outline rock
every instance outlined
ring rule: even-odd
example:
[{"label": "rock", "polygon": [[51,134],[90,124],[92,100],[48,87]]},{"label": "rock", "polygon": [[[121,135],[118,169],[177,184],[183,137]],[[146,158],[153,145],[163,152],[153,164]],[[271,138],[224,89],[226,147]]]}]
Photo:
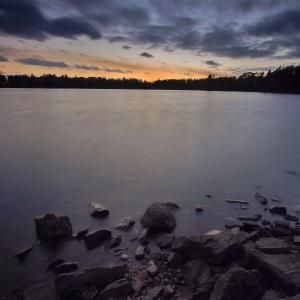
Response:
[{"label": "rock", "polygon": [[141,223],[143,226],[155,231],[164,231],[169,232],[173,230],[175,228],[176,224],[176,220],[170,208],[161,203],[155,203],[153,204],[147,208],[144,214],[141,219]]},{"label": "rock", "polygon": [[208,281],[211,276],[211,269],[207,263],[202,260],[191,260],[184,265],[183,270],[185,281],[189,285],[194,287],[198,287],[205,283],[207,281]]},{"label": "rock", "polygon": [[53,270],[58,266],[64,263],[65,261],[65,259],[59,258],[55,258],[57,257],[53,258],[49,261],[47,268],[47,270]]},{"label": "rock", "polygon": [[143,280],[142,282],[140,279],[135,279],[132,281],[132,285],[133,289],[136,293],[140,293],[144,286]]},{"label": "rock", "polygon": [[175,238],[175,236],[173,234],[169,233],[161,233],[156,239],[155,241],[158,246],[162,249],[165,249],[170,248],[170,247],[172,243]]},{"label": "rock", "polygon": [[147,295],[141,299],[144,300],[149,300],[160,299],[160,297],[163,293],[164,291],[164,287],[162,286],[157,286],[153,288],[147,293]]},{"label": "rock", "polygon": [[84,239],[86,247],[89,249],[91,249],[96,247],[102,244],[111,238],[111,232],[110,230],[101,228],[102,229],[97,229],[89,232],[85,235]]},{"label": "rock", "polygon": [[257,271],[253,270],[247,271],[243,269],[239,268],[233,268],[226,273],[221,275],[215,284],[212,292],[208,300],[220,300],[222,299],[238,300],[242,299],[253,300],[261,299],[260,298],[264,291],[258,279]]},{"label": "rock", "polygon": [[271,200],[274,202],[281,202],[281,200],[275,197],[271,197]]},{"label": "rock", "polygon": [[149,228],[144,228],[139,234],[137,239],[138,239],[139,242],[143,244],[148,244],[149,242],[150,237]]},{"label": "rock", "polygon": [[105,208],[99,203],[90,203],[89,205],[90,215],[94,217],[100,217],[98,218],[107,217],[109,214],[109,210]]},{"label": "rock", "polygon": [[92,268],[79,272],[64,274],[57,275],[55,278],[55,287],[58,294],[62,299],[78,299],[78,293],[85,287],[95,285],[100,287],[98,288],[103,288],[113,282],[124,277],[128,267],[124,264],[120,264],[118,265],[112,265],[105,267]]},{"label": "rock", "polygon": [[298,246],[300,246],[300,236],[294,236],[293,241],[294,244]]},{"label": "rock", "polygon": [[257,230],[261,227],[255,222],[246,221],[245,223],[244,221],[241,227],[240,226],[241,230],[242,230],[249,233],[250,232],[252,232]]},{"label": "rock", "polygon": [[169,201],[165,202],[162,203],[162,204],[172,209],[179,209],[181,208],[180,205],[177,204],[177,203]]},{"label": "rock", "polygon": [[286,254],[272,255],[264,254],[260,252],[253,249],[245,248],[246,258],[246,264],[248,268],[255,268],[259,270],[262,274],[265,280],[271,284],[276,287],[280,287],[290,293],[294,293],[300,286],[300,277],[299,273],[300,265],[299,254]]},{"label": "rock", "polygon": [[262,297],[261,300],[278,300],[282,297],[278,297],[280,296],[273,290],[269,290],[265,292]]},{"label": "rock", "polygon": [[195,211],[198,212],[202,212],[204,209],[205,208],[201,205],[199,205],[195,207]]},{"label": "rock", "polygon": [[217,280],[219,279],[220,275],[215,275],[212,277],[198,288],[192,295],[189,299],[190,300],[209,300],[210,295]]},{"label": "rock", "polygon": [[155,264],[153,260],[150,260],[148,263],[147,271],[150,275],[154,275],[158,272],[158,268],[156,264]]},{"label": "rock", "polygon": [[289,221],[285,220],[274,220],[273,223],[277,226],[278,226],[289,229],[290,228],[290,224]]},{"label": "rock", "polygon": [[78,263],[76,262],[63,262],[65,263],[60,264],[54,268],[55,274],[61,274],[73,272],[78,269]]},{"label": "rock", "polygon": [[95,285],[91,285],[93,286],[90,286],[86,288],[81,292],[80,296],[80,300],[91,300],[95,299],[99,291],[98,290],[96,286]]},{"label": "rock", "polygon": [[208,236],[215,236],[220,234],[224,231],[216,229],[215,229],[211,230],[210,230],[203,235]]},{"label": "rock", "polygon": [[298,217],[293,215],[287,214],[285,217],[286,220],[289,220],[293,222],[298,222],[299,220],[299,218]]},{"label": "rock", "polygon": [[127,217],[123,219],[122,219],[120,223],[115,226],[114,228],[117,229],[125,231],[129,231],[129,230],[135,223],[135,222],[131,217]]},{"label": "rock", "polygon": [[268,203],[268,199],[264,196],[257,192],[256,194],[255,192],[255,197],[261,204],[266,205]]},{"label": "rock", "polygon": [[33,249],[35,245],[31,245],[33,246],[26,247],[16,253],[15,256],[16,257],[21,260],[25,259],[27,256]]},{"label": "rock", "polygon": [[209,193],[204,196],[207,198],[212,198],[213,196],[213,195]]},{"label": "rock", "polygon": [[79,240],[83,239],[88,232],[90,230],[87,228],[83,230],[82,230],[77,233],[76,238]]},{"label": "rock", "polygon": [[300,214],[300,205],[296,205],[298,206],[293,207],[294,212],[298,214]]},{"label": "rock", "polygon": [[108,250],[113,248],[119,246],[122,240],[122,236],[120,235],[114,235],[116,236],[112,236],[111,238],[105,246],[106,250],[107,248]]},{"label": "rock", "polygon": [[256,222],[260,220],[262,216],[260,214],[256,214],[253,216],[242,216],[238,217],[239,220],[246,221]]},{"label": "rock", "polygon": [[289,246],[287,242],[281,239],[274,238],[270,237],[265,237],[267,238],[262,238],[257,241],[256,240],[255,247],[256,249],[264,253],[269,254],[276,254],[287,253],[289,249]]},{"label": "rock", "polygon": [[293,236],[294,234],[292,230],[290,229],[285,228],[281,226],[271,226],[273,227],[269,228],[270,233],[275,237],[286,236]]},{"label": "rock", "polygon": [[172,252],[170,253],[169,254],[167,258],[167,263],[169,267],[174,268],[178,267],[179,266],[183,263],[184,259],[183,258],[180,254]]},{"label": "rock", "polygon": [[230,199],[226,199],[225,201],[230,203],[241,204],[246,205],[244,204],[249,204],[249,202],[244,200]]},{"label": "rock", "polygon": [[164,287],[164,291],[163,292],[165,297],[167,297],[167,298],[171,296],[175,293],[175,289],[170,285],[168,285]]},{"label": "rock", "polygon": [[287,214],[287,210],[286,207],[282,206],[272,206],[274,207],[270,207],[269,210],[272,214],[285,215]]},{"label": "rock", "polygon": [[62,239],[68,237],[72,236],[72,226],[68,216],[60,216],[53,214],[46,214],[46,215],[34,218],[35,222],[37,234],[40,239],[46,241],[57,241]]},{"label": "rock", "polygon": [[124,261],[128,261],[129,257],[129,255],[124,253],[123,254],[122,253],[120,257],[121,261],[126,262]]},{"label": "rock", "polygon": [[116,297],[120,297],[124,298],[131,295],[134,291],[131,284],[128,280],[124,279],[120,279],[110,284],[98,295],[97,300],[111,299]]},{"label": "rock", "polygon": [[266,219],[262,219],[261,222],[261,223],[263,226],[267,226],[271,224],[271,221],[270,221]]},{"label": "rock", "polygon": [[204,242],[205,244],[206,237],[199,236],[180,236],[182,237],[177,237],[173,242],[171,246],[172,250],[177,253],[181,254],[184,258],[188,259],[201,258],[198,256],[202,253]]},{"label": "rock", "polygon": [[230,229],[238,226],[233,218],[225,218],[225,227]]},{"label": "rock", "polygon": [[138,260],[143,259],[145,255],[145,250],[144,246],[140,245],[139,245],[136,250],[135,253],[135,258]]}]

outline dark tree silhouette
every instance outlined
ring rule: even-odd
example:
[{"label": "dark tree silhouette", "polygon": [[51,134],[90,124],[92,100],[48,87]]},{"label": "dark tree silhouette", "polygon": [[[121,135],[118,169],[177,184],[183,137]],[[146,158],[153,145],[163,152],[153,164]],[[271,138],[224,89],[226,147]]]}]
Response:
[{"label": "dark tree silhouette", "polygon": [[238,77],[215,77],[214,73],[203,79],[180,79],[158,80],[151,82],[135,79],[109,79],[102,77],[69,77],[65,75],[59,77],[51,74],[47,74],[39,77],[24,75],[7,75],[9,76],[0,75],[0,87],[11,88],[70,88],[93,89],[153,89],[176,90],[204,90],[227,91],[255,91],[266,92],[289,93],[300,93],[300,66],[289,66],[285,67],[280,67],[273,71],[269,70],[266,74],[257,72],[248,72]]}]

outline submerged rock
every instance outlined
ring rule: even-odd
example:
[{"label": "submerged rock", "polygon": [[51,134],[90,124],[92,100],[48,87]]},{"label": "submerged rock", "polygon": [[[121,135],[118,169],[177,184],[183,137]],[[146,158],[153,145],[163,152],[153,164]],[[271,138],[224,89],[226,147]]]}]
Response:
[{"label": "submerged rock", "polygon": [[129,231],[129,230],[135,223],[135,222],[131,217],[127,217],[123,219],[122,219],[120,223],[115,226],[114,228],[117,229],[125,231]]},{"label": "submerged rock", "polygon": [[77,233],[76,238],[79,240],[83,239],[88,232],[89,230],[89,228],[85,228],[87,229],[82,230]]},{"label": "submerged rock", "polygon": [[256,214],[252,216],[241,216],[237,218],[240,220],[245,221],[256,222],[260,220],[262,216],[260,214]]},{"label": "submerged rock", "polygon": [[57,241],[67,237],[70,237],[72,234],[72,226],[70,220],[68,216],[61,216],[53,214],[46,214],[46,215],[34,218],[35,221],[36,229],[38,236],[41,240],[48,241]]},{"label": "submerged rock", "polygon": [[195,207],[195,211],[198,212],[202,212],[204,209],[205,208],[201,205],[199,205]]},{"label": "submerged rock", "polygon": [[274,207],[270,207],[269,210],[272,214],[285,215],[287,214],[287,210],[286,207],[282,206],[272,206]]},{"label": "submerged rock", "polygon": [[98,229],[88,232],[88,234],[86,234],[84,238],[85,244],[88,249],[94,248],[102,244],[111,238],[111,231],[107,229],[103,228],[99,229]]},{"label": "submerged rock", "polygon": [[109,210],[104,207],[99,203],[94,202],[89,204],[90,215],[94,217],[101,217],[99,218],[105,217],[109,215]]},{"label": "submerged rock", "polygon": [[256,194],[255,192],[255,197],[261,204],[266,205],[268,203],[268,199],[264,196],[261,194],[257,192]]},{"label": "submerged rock", "polygon": [[288,229],[290,228],[290,224],[289,221],[285,220],[274,220],[273,223],[277,226],[278,226]]},{"label": "submerged rock", "polygon": [[149,228],[154,231],[164,231],[169,232],[173,230],[177,224],[174,216],[171,209],[165,205],[161,203],[155,203],[153,204],[147,208],[144,214],[141,219],[141,223],[144,227]]}]

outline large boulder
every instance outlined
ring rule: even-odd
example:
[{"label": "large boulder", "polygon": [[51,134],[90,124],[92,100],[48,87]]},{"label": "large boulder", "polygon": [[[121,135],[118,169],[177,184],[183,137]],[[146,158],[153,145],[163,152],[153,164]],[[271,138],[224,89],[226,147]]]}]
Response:
[{"label": "large boulder", "polygon": [[167,206],[162,203],[154,203],[146,209],[146,210],[140,221],[143,226],[150,229],[154,231],[162,231],[169,232],[173,230],[176,226],[176,220],[171,209]]},{"label": "large boulder", "polygon": [[88,232],[85,236],[84,238],[85,244],[88,249],[91,249],[96,247],[102,244],[111,238],[111,231],[107,229],[103,228],[101,228],[96,230]]},{"label": "large boulder", "polygon": [[102,289],[111,283],[119,279],[123,278],[127,270],[126,264],[119,264],[117,265],[112,265],[105,267],[90,268],[80,272],[65,274],[57,275],[55,279],[55,286],[57,294],[63,299],[78,299],[78,293],[85,287],[94,285]]},{"label": "large boulder", "polygon": [[55,241],[68,237],[72,235],[72,226],[70,220],[68,216],[61,216],[53,214],[45,214],[47,215],[37,217],[34,219],[36,227],[37,234],[40,239],[46,241]]},{"label": "large boulder", "polygon": [[258,278],[258,271],[254,270],[247,271],[241,268],[232,268],[226,273],[221,275],[215,284],[212,292],[208,300],[238,300],[242,299],[247,300],[256,300],[260,298],[264,291],[262,287]]},{"label": "large boulder", "polygon": [[269,237],[264,237],[266,238],[262,238],[256,241],[255,246],[256,249],[264,253],[269,254],[278,254],[287,253],[289,249],[289,245],[285,240]]}]

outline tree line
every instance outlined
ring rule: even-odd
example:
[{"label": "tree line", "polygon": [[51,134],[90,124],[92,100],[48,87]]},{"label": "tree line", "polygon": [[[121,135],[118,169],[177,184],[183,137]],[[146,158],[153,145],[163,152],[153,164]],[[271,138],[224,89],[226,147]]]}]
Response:
[{"label": "tree line", "polygon": [[178,79],[158,80],[151,82],[142,80],[121,78],[122,79],[110,79],[102,77],[70,77],[66,75],[58,76],[51,74],[46,74],[41,76],[15,75],[10,75],[6,76],[0,74],[0,88],[69,88],[92,89],[151,89],[174,90],[198,90],[231,91],[250,91],[267,92],[290,93],[300,93],[300,66],[293,66],[280,67],[272,71],[265,72],[248,72],[238,77],[233,76],[229,77],[216,77],[212,74],[203,79]]}]

